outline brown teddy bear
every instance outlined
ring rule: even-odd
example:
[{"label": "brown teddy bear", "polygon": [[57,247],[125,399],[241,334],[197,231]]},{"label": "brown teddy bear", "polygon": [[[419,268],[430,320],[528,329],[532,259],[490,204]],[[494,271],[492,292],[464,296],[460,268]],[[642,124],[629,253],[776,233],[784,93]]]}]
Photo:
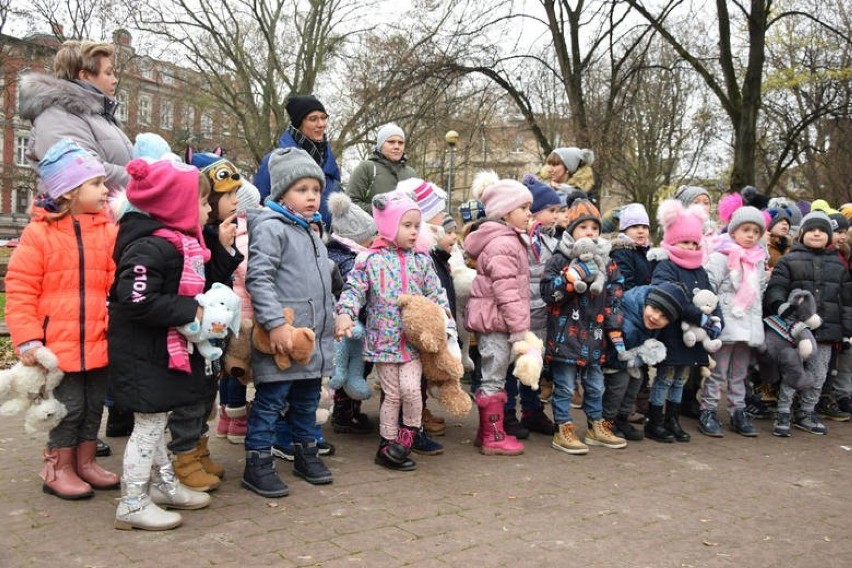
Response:
[{"label": "brown teddy bear", "polygon": [[437,387],[439,403],[453,415],[462,416],[468,413],[472,406],[470,397],[461,389],[460,380],[464,371],[461,361],[451,353],[447,343],[447,314],[441,307],[424,297],[416,295],[400,295],[398,301],[401,311],[403,330],[407,339],[419,352],[424,374],[430,387]]},{"label": "brown teddy bear", "polygon": [[305,366],[311,359],[315,346],[315,332],[309,328],[297,328],[292,325],[295,316],[292,308],[285,307],[283,311],[286,323],[285,327],[291,337],[292,345],[287,353],[275,353],[270,343],[269,332],[261,325],[253,325],[252,340],[255,347],[260,352],[273,355],[277,366],[282,370],[288,369],[293,361]]},{"label": "brown teddy bear", "polygon": [[242,384],[247,385],[252,382],[251,361],[251,340],[253,325],[252,319],[245,318],[240,321],[239,331],[239,335],[232,335],[229,340],[226,350],[223,356],[223,368],[227,374],[238,379]]}]

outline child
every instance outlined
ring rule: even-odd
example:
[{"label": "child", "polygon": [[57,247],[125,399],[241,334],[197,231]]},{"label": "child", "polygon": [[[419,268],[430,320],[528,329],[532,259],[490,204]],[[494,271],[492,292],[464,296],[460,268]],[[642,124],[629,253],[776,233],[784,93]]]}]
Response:
[{"label": "child", "polygon": [[322,377],[333,374],[334,349],[332,333],[333,307],[329,263],[325,246],[310,226],[311,221],[320,221],[319,212],[325,177],[316,162],[303,150],[294,147],[273,150],[269,160],[271,190],[264,209],[248,211],[249,249],[246,288],[251,298],[256,324],[269,331],[270,341],[277,354],[286,352],[292,341],[283,313],[284,308],[292,308],[295,315],[294,327],[310,327],[316,334],[314,354],[305,366],[294,362],[287,370],[280,370],[273,357],[252,349],[252,369],[256,392],[249,418],[245,442],[246,460],[242,486],[264,497],[275,498],[286,496],[290,490],[277,474],[270,449],[275,441],[275,428],[282,411],[287,408],[286,416],[294,442],[294,474],[313,484],[328,484],[334,480],[319,455],[315,435],[316,410],[319,403]]},{"label": "child", "polygon": [[167,451],[165,433],[169,411],[199,403],[205,392],[205,360],[196,349],[190,355],[185,339],[172,329],[203,318],[203,310],[193,297],[204,290],[204,263],[210,256],[203,244],[200,225],[205,221],[210,210],[208,202],[209,182],[196,168],[166,160],[149,163],[137,158],[126,166],[131,178],[127,188],[128,211],[121,218],[114,256],[117,266],[116,279],[109,298],[109,358],[112,393],[117,404],[134,412],[134,427],[125,449],[122,478],[122,497],[116,512],[115,527],[121,529],[167,530],[178,526],[182,520],[179,514],[162,510],[158,505],[180,509],[197,509],[210,505],[210,495],[185,488],[177,479]]},{"label": "child", "polygon": [[[703,206],[691,205],[687,208],[677,199],[663,201],[658,208],[658,217],[664,232],[662,247],[667,253],[668,258],[659,262],[654,269],[651,285],[658,285],[664,282],[682,285],[688,292],[681,319],[689,323],[702,326],[713,339],[718,338],[723,325],[721,308],[717,306],[712,315],[719,318],[718,322],[700,311],[692,302],[692,294],[695,289],[714,291],[707,274],[703,267],[704,255],[703,245],[706,210]],[[669,326],[662,331],[660,339],[667,347],[666,359],[658,368],[658,373],[651,389],[648,418],[645,428],[645,436],[662,443],[688,442],[691,436],[680,427],[679,419],[684,386],[691,368],[708,365],[709,361],[707,353],[699,343],[690,348],[683,343],[682,332],[680,326]]]},{"label": "child", "polygon": [[719,338],[723,344],[714,356],[716,366],[705,380],[700,392],[701,419],[698,425],[699,431],[711,437],[722,437],[717,411],[723,389],[725,391],[732,431],[751,438],[758,434],[746,413],[746,385],[752,348],[760,347],[764,342],[762,295],[765,285],[765,260],[767,255],[760,242],[765,229],[763,213],[752,206],[743,206],[732,214],[725,234],[720,235],[705,267],[712,286],[717,292],[724,317],[725,326]]},{"label": "child", "polygon": [[651,245],[649,216],[643,205],[639,203],[632,203],[622,207],[619,218],[619,233],[612,246],[611,258],[616,262],[624,280],[624,290],[626,291],[634,287],[651,284],[652,268],[647,256]]},{"label": "child", "polygon": [[55,398],[65,405],[68,415],[49,432],[41,476],[44,481],[43,491],[67,500],[92,497],[92,489],[113,489],[119,486],[119,476],[101,468],[95,461],[96,441],[108,384],[106,322],[106,298],[113,279],[115,266],[111,258],[116,231],[105,210],[109,190],[104,186],[105,169],[99,160],[68,139],[61,139],[50,147],[38,165],[40,194],[33,206],[30,223],[24,228],[19,245],[10,259],[6,276],[6,322],[19,359],[26,366],[40,365],[35,355],[38,348],[45,347],[57,356],[59,369],[66,373],[54,391]]},{"label": "child", "polygon": [[[625,351],[621,328],[622,324],[621,307],[623,293],[622,280],[616,264],[608,256],[608,245],[598,253],[606,267],[606,280],[601,293],[595,293],[590,290],[581,293],[577,291],[580,276],[586,284],[593,281],[597,271],[596,262],[583,262],[578,259],[573,249],[576,241],[581,238],[589,238],[600,244],[601,217],[597,209],[589,200],[575,200],[568,212],[569,223],[554,255],[548,263],[541,284],[541,294],[548,307],[546,358],[550,365],[555,385],[552,400],[553,413],[557,428],[551,444],[554,449],[570,454],[579,455],[588,453],[588,444],[617,449],[626,447],[626,440],[613,434],[610,424],[602,419],[602,403],[604,379],[601,365],[606,361],[607,337],[619,354]],[[582,382],[584,394],[582,406],[588,421],[588,427],[582,443],[577,436],[571,415],[571,401],[578,378]]]},{"label": "child", "polygon": [[798,390],[800,405],[795,417],[791,416],[792,399],[797,390],[782,383],[779,394],[773,435],[785,437],[789,436],[791,421],[797,428],[813,434],[824,435],[828,430],[814,411],[828,373],[832,344],[852,336],[852,282],[847,269],[834,250],[827,248],[833,233],[830,219],[823,212],[813,212],[804,216],[801,224],[799,241],[794,244],[791,251],[780,259],[774,268],[764,298],[764,309],[767,314],[777,314],[787,300],[790,291],[797,288],[812,292],[817,302],[817,312],[822,318],[822,323],[813,333],[819,348],[803,365],[812,386]]},{"label": "child", "polygon": [[781,257],[789,251],[792,243],[790,236],[791,221],[792,215],[788,207],[782,205],[775,209],[771,209],[767,211],[770,217],[770,219],[767,230],[767,248],[768,252],[767,269],[772,269]]},{"label": "child", "polygon": [[[353,323],[363,308],[367,309],[365,359],[375,363],[384,396],[380,406],[380,443],[374,462],[386,468],[402,471],[413,471],[417,465],[409,457],[417,433],[421,426],[422,411],[421,384],[422,367],[417,352],[404,337],[397,299],[402,294],[416,294],[425,296],[439,305],[449,313],[449,304],[428,255],[415,249],[419,235],[421,213],[412,194],[396,191],[373,197],[372,210],[378,233],[368,254],[358,259],[350,272],[336,308],[337,314],[336,333],[339,338],[351,334]],[[402,412],[402,426],[399,422],[400,407]]]}]

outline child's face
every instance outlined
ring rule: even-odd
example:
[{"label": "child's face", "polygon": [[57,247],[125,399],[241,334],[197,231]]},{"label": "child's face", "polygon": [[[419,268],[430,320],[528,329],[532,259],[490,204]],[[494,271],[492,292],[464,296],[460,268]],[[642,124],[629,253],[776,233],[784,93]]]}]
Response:
[{"label": "child's face", "polygon": [[421,214],[419,210],[409,210],[400,219],[396,240],[396,244],[400,249],[409,250],[413,248],[417,240],[420,230]]},{"label": "child's face", "polygon": [[661,329],[667,326],[670,322],[668,317],[661,310],[654,306],[645,304],[643,312],[643,323],[646,329],[651,330]]},{"label": "child's face", "polygon": [[595,238],[599,236],[600,232],[600,225],[595,221],[588,219],[578,224],[572,231],[571,236],[576,240],[583,238]]},{"label": "child's face", "polygon": [[732,232],[730,236],[737,244],[744,248],[751,248],[757,244],[763,232],[757,224],[753,223],[743,223]]},{"label": "child's face", "polygon": [[568,207],[560,207],[556,216],[556,226],[563,228],[567,227],[568,223]]},{"label": "child's face", "polygon": [[649,226],[645,225],[634,225],[624,230],[625,235],[632,239],[635,244],[641,246],[646,246],[649,242]]},{"label": "child's face", "polygon": [[220,221],[224,220],[236,213],[238,200],[236,190],[222,194],[222,195],[218,202],[217,209],[217,216]]},{"label": "child's face", "polygon": [[784,219],[775,224],[770,230],[770,234],[774,236],[788,236],[790,229],[790,225],[788,221]]},{"label": "child's face", "polygon": [[207,224],[212,208],[209,202],[208,198],[209,194],[206,192],[200,192],[198,200],[199,216],[199,225],[203,225]]},{"label": "child's face", "polygon": [[71,196],[71,210],[72,214],[81,213],[95,213],[104,210],[107,205],[108,190],[104,183],[104,177],[99,176],[86,181],[75,189]]},{"label": "child's face", "polygon": [[521,230],[525,230],[528,225],[531,215],[529,208],[531,204],[526,204],[516,208],[502,218],[506,223],[515,228]]},{"label": "child's face", "polygon": [[450,254],[452,248],[456,241],[456,233],[454,229],[451,230],[445,232],[444,236],[440,238],[437,242],[437,246],[441,249]]},{"label": "child's face", "polygon": [[551,206],[534,214],[534,220],[548,229],[552,228],[555,226],[559,212],[559,206]]},{"label": "child's face", "polygon": [[802,241],[804,245],[810,248],[819,249],[825,248],[828,244],[829,236],[820,229],[811,229],[804,233],[803,232]]},{"label": "child's face", "polygon": [[699,243],[692,241],[684,241],[676,243],[675,247],[685,250],[698,250],[699,246]]},{"label": "child's face", "polygon": [[311,177],[299,178],[280,198],[280,203],[286,207],[291,211],[307,219],[319,210],[322,191],[319,180]]},{"label": "child's face", "polygon": [[836,247],[846,245],[848,237],[846,232],[848,231],[842,230],[840,231],[835,231],[833,234],[832,244]]}]

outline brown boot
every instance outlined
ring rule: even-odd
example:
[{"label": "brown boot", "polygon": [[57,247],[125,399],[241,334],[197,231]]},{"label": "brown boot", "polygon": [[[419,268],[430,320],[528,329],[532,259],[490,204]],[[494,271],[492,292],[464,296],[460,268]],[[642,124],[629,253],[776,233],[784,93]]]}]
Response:
[{"label": "brown boot", "polygon": [[91,485],[95,489],[117,489],[120,485],[120,476],[102,468],[95,460],[95,454],[97,450],[97,439],[80,443],[77,447],[76,460],[77,473],[80,478]]},{"label": "brown boot", "polygon": [[175,472],[180,482],[191,489],[198,491],[210,491],[218,488],[221,483],[220,479],[214,475],[207,472],[204,468],[199,460],[198,449],[184,453],[175,455],[174,466]]},{"label": "brown boot", "polygon": [[64,448],[46,448],[43,455],[44,459],[44,465],[40,475],[44,481],[43,488],[44,493],[55,495],[63,499],[74,500],[88,498],[93,495],[92,487],[78,476],[75,470],[76,463],[76,447]]},{"label": "brown boot", "polygon": [[199,461],[206,472],[214,475],[221,479],[224,475],[225,470],[223,466],[213,461],[210,457],[210,452],[208,448],[209,437],[203,436],[199,441],[197,448]]},{"label": "brown boot", "polygon": [[423,409],[421,422],[424,429],[427,433],[433,436],[445,436],[446,426],[445,420],[441,417],[434,416],[427,408]]}]

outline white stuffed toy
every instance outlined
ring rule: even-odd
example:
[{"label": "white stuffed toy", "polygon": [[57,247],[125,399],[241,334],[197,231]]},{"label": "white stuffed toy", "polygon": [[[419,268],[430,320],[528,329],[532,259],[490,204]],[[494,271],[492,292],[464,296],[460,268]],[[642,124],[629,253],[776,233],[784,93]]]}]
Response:
[{"label": "white stuffed toy", "polygon": [[[699,342],[707,353],[714,353],[720,349],[722,342],[720,339],[711,339],[706,330],[699,326],[682,321],[681,326],[683,333],[683,342],[688,347],[693,347]],[[718,296],[710,290],[702,290],[697,288],[693,290],[693,303],[703,314],[708,316],[713,325],[719,324],[721,320],[718,316],[709,315],[715,310],[718,303]]]},{"label": "white stuffed toy", "polygon": [[35,353],[39,365],[26,366],[19,362],[11,368],[0,372],[0,415],[9,416],[25,412],[25,429],[28,434],[49,430],[57,426],[67,414],[67,410],[62,403],[55,399],[52,393],[62,380],[64,374],[58,367],[58,360],[53,352],[45,347],[38,347]]},{"label": "white stuffed toy", "polygon": [[543,366],[543,341],[533,333],[528,331],[522,340],[512,343],[512,355],[514,362],[514,366],[513,375],[519,379],[521,383],[529,387],[533,390],[538,390],[539,386],[539,381]]},{"label": "white stuffed toy", "polygon": [[319,403],[316,412],[316,425],[320,426],[326,423],[331,415],[333,408],[333,394],[329,386],[329,377],[323,377],[321,385],[321,393]]},{"label": "white stuffed toy", "polygon": [[190,343],[195,345],[203,357],[208,361],[215,361],[223,355],[222,349],[211,344],[209,339],[226,337],[229,330],[233,332],[235,336],[239,335],[241,315],[241,300],[231,288],[221,283],[214,283],[208,292],[194,296],[196,300],[203,309],[203,319],[200,323],[197,319],[177,329]]},{"label": "white stuffed toy", "polygon": [[618,355],[619,360],[627,363],[627,371],[630,376],[634,378],[642,377],[641,368],[644,364],[651,368],[666,359],[666,348],[664,344],[658,340],[652,338],[646,340],[641,344],[636,347],[629,349]]}]

